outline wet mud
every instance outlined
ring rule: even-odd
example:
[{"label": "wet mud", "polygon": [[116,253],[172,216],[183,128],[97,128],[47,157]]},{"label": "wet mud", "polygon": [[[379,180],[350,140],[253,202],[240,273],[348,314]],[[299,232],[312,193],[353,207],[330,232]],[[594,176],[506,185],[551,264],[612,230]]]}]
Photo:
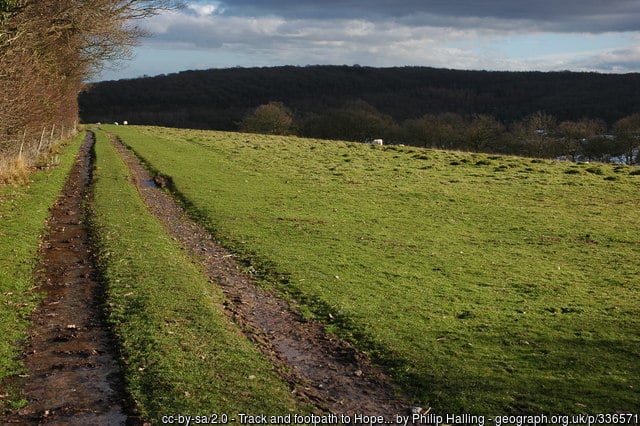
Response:
[{"label": "wet mud", "polygon": [[326,333],[321,322],[304,321],[288,303],[274,293],[260,288],[251,275],[244,272],[242,266],[229,251],[213,240],[209,232],[191,220],[167,192],[161,190],[150,174],[139,162],[133,153],[124,147],[117,138],[111,138],[132,172],[132,179],[148,208],[164,225],[169,233],[182,243],[193,256],[201,260],[212,281],[221,287],[226,297],[225,307],[229,316],[242,327],[245,333],[276,366],[283,367],[278,369],[302,401],[310,402],[325,412],[349,415],[360,414],[385,416],[388,420],[395,420],[395,414],[410,415],[411,407],[407,402],[400,399],[389,378],[385,373],[371,363],[367,356],[335,336]]},{"label": "wet mud", "polygon": [[33,316],[28,340],[23,351],[23,361],[28,371],[24,379],[23,397],[29,402],[24,408],[4,419],[4,424],[88,425],[107,425],[142,424],[138,419],[128,414],[124,387],[114,350],[115,346],[104,324],[101,306],[102,295],[94,267],[86,215],[86,206],[90,198],[89,187],[91,181],[93,134],[88,133],[62,193],[53,207],[40,248],[41,264],[37,272],[38,288],[45,298]]}]

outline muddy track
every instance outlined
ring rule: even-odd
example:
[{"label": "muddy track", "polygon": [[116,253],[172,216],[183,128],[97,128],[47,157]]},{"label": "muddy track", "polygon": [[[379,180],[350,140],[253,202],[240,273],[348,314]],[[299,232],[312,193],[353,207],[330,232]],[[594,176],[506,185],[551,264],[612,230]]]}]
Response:
[{"label": "muddy track", "polygon": [[154,183],[154,179],[139,162],[133,153],[124,147],[115,137],[111,138],[132,172],[132,179],[149,209],[164,225],[169,233],[182,243],[193,256],[201,260],[212,281],[221,287],[227,299],[225,305],[227,312],[273,363],[278,366],[284,377],[303,401],[310,401],[322,410],[337,414],[352,414],[381,415],[390,420],[395,420],[395,414],[407,415],[410,409],[408,403],[398,399],[389,379],[382,371],[372,365],[367,356],[357,351],[349,344],[325,332],[321,323],[310,321],[303,321],[288,303],[271,292],[261,289],[250,274],[244,273],[241,265],[235,260],[233,255],[213,240],[209,232],[189,219],[185,213],[167,193],[159,189]]},{"label": "muddy track", "polygon": [[142,424],[139,420],[127,414],[124,387],[114,350],[115,346],[104,324],[101,306],[102,294],[96,276],[86,220],[86,207],[89,197],[94,139],[93,134],[88,133],[61,195],[53,207],[39,253],[42,260],[37,272],[38,290],[44,293],[44,301],[33,315],[29,338],[23,354],[23,361],[29,372],[23,388],[23,397],[30,402],[24,408],[4,419],[4,424],[90,425]]}]

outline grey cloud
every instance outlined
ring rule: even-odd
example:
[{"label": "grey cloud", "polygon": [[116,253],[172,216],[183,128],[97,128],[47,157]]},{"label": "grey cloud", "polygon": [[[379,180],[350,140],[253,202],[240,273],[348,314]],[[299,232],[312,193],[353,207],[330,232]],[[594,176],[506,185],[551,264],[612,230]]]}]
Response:
[{"label": "grey cloud", "polygon": [[[232,16],[193,16],[189,14],[172,13],[155,17],[147,22],[147,28],[153,35],[153,42],[193,48],[213,49],[231,45],[242,46],[251,49],[261,48],[280,51],[282,55],[298,47],[302,50],[321,50],[323,53],[331,49],[335,55],[338,49],[345,51],[361,50],[374,51],[388,50],[390,46],[413,45],[412,50],[418,45],[424,48],[444,40],[459,37],[435,27],[414,27],[392,22],[373,22],[364,20],[346,19],[325,20],[317,19],[303,19],[289,20],[275,16],[266,16],[255,18]],[[462,31],[467,36],[474,36],[476,32]]]},{"label": "grey cloud", "polygon": [[492,25],[506,25],[500,21],[526,22],[530,27],[538,27],[542,30],[581,32],[632,31],[640,29],[640,2],[636,0],[539,0],[535,1],[509,0],[349,0],[346,1],[328,0],[320,2],[312,0],[225,0],[224,5],[226,15],[247,16],[277,15],[290,19],[350,19],[354,18],[376,20],[391,18],[399,19],[419,25],[443,26],[450,25],[464,25],[469,22],[486,27]]}]

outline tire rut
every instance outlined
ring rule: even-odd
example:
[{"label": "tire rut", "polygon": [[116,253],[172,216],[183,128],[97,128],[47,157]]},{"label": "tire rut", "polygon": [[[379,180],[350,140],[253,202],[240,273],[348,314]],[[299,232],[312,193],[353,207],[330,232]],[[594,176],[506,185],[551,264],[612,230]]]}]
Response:
[{"label": "tire rut", "polygon": [[62,193],[53,207],[39,251],[41,262],[36,274],[39,285],[37,290],[44,293],[44,300],[33,316],[28,340],[23,353],[23,362],[28,371],[23,388],[23,397],[29,401],[27,405],[4,420],[4,424],[93,425],[134,425],[143,424],[137,418],[128,414],[126,393],[110,334],[103,322],[102,291],[96,277],[86,217],[86,205],[90,197],[89,189],[92,175],[92,150],[95,139],[93,134],[88,132]]},{"label": "tire rut", "polygon": [[372,364],[366,355],[356,350],[348,343],[326,333],[321,323],[313,321],[303,321],[287,302],[270,291],[259,288],[251,274],[243,273],[241,264],[234,259],[234,255],[213,240],[210,233],[187,217],[184,211],[167,192],[160,189],[156,183],[164,184],[163,179],[152,176],[140,163],[136,156],[113,135],[112,140],[131,171],[131,178],[148,208],[164,225],[168,232],[181,243],[193,256],[201,261],[211,280],[221,287],[226,297],[225,307],[229,316],[243,329],[245,333],[276,366],[285,380],[289,382],[302,401],[309,401],[325,412],[348,415],[361,414],[383,416],[393,422],[396,414],[408,415],[411,409],[407,402],[400,399],[388,376]]}]

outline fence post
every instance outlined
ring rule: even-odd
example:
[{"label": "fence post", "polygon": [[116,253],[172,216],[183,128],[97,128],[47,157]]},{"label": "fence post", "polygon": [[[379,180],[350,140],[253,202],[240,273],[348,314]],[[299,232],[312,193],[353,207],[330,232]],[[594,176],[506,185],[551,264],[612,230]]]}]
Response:
[{"label": "fence post", "polygon": [[22,160],[22,154],[24,145],[26,138],[26,133],[27,131],[26,126],[23,133],[23,136],[19,151],[18,159],[21,160]]},{"label": "fence post", "polygon": [[44,126],[42,131],[41,136],[37,149],[36,155],[39,155],[42,144],[44,140],[45,130],[46,132],[46,126]]},{"label": "fence post", "polygon": [[52,128],[49,140],[48,147],[50,148],[52,143],[55,131],[55,122],[52,126]]}]

